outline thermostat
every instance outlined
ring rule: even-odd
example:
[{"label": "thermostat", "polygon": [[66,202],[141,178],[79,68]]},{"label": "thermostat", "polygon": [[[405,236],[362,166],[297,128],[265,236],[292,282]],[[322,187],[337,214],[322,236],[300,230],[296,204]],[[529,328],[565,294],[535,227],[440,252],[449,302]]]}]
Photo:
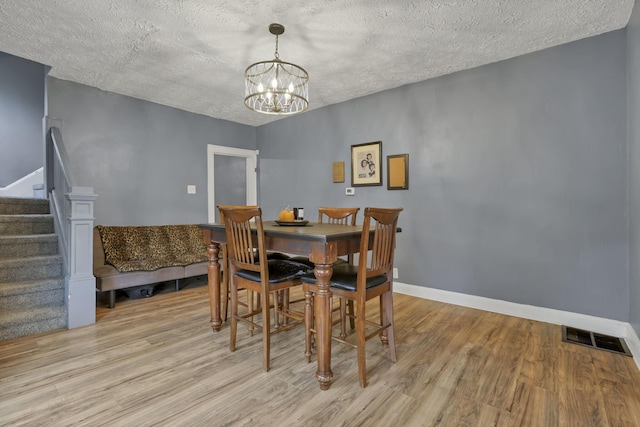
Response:
[{"label": "thermostat", "polygon": [[355,189],[351,187],[349,187],[345,189],[345,195],[351,196],[355,195]]}]

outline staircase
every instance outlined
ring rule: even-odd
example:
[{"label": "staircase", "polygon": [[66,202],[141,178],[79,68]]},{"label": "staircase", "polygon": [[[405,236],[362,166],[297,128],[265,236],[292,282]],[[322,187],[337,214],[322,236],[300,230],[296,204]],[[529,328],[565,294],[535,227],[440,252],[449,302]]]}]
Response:
[{"label": "staircase", "polygon": [[0,198],[0,341],[66,327],[67,319],[63,273],[63,258],[58,254],[57,237],[54,233],[53,217],[49,213],[49,203],[46,199]]}]

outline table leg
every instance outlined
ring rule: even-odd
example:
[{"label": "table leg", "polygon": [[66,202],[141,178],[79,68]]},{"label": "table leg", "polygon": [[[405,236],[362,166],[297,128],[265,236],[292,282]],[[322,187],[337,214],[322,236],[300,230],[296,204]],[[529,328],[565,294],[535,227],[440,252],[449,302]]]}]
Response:
[{"label": "table leg", "polygon": [[332,323],[331,314],[332,295],[330,289],[330,279],[333,272],[332,264],[315,264],[314,273],[317,279],[317,291],[314,297],[314,304],[317,354],[317,361],[318,367],[316,373],[316,378],[320,385],[321,390],[328,390],[331,384],[333,378],[333,374],[331,370],[331,331]]},{"label": "table leg", "polygon": [[219,244],[213,241],[209,241],[208,246],[209,263],[208,268],[208,282],[211,316],[210,324],[214,332],[219,332],[222,324],[220,312],[220,274],[219,251]]}]

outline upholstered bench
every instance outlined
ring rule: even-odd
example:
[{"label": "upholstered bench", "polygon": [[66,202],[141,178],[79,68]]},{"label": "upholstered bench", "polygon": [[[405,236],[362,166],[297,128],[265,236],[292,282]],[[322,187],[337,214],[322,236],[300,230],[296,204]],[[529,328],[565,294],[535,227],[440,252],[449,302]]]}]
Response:
[{"label": "upholstered bench", "polygon": [[113,308],[115,304],[115,291],[174,280],[178,291],[178,281],[184,278],[207,274],[208,256],[202,230],[195,223],[185,225],[137,226],[105,226],[99,225],[94,228],[93,270],[98,291],[109,292],[109,307]]}]

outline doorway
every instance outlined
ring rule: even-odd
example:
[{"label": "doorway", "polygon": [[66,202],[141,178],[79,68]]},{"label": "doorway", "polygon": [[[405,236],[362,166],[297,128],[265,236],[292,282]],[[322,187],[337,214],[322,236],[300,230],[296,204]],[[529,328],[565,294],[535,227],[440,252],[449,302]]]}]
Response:
[{"label": "doorway", "polygon": [[214,145],[207,145],[208,192],[208,222],[218,222],[219,216],[216,205],[257,205],[257,151]]}]

